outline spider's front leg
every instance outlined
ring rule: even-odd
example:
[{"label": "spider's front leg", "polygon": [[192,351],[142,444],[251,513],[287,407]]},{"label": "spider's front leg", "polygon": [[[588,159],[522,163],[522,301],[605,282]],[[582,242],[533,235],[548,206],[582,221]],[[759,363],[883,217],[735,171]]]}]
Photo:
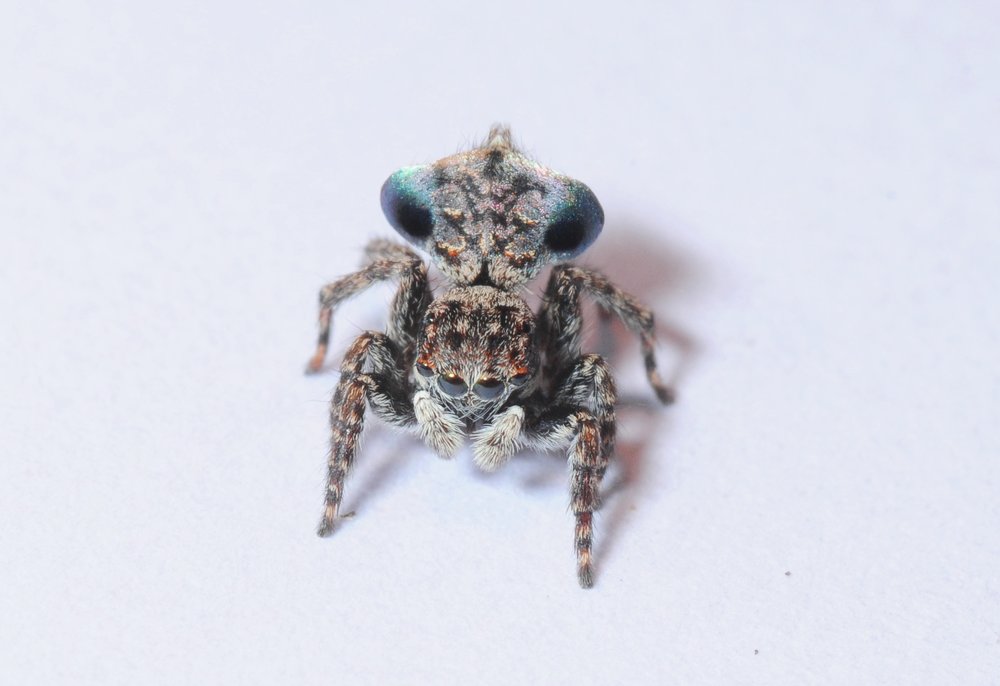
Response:
[{"label": "spider's front leg", "polygon": [[427,268],[418,255],[404,246],[386,240],[378,239],[370,242],[364,251],[369,262],[361,270],[324,286],[320,292],[319,334],[316,349],[306,368],[306,373],[316,373],[322,368],[328,348],[333,311],[342,301],[357,294],[377,282],[392,279],[398,280],[399,286],[391,307],[387,335],[399,349],[401,362],[406,365],[412,360],[415,338],[424,312],[431,299],[427,278]]},{"label": "spider's front leg", "polygon": [[600,505],[600,485],[614,449],[616,429],[614,406],[617,398],[613,379],[605,361],[598,355],[587,355],[578,359],[560,380],[554,398],[528,427],[528,437],[532,442],[551,447],[569,442],[570,448],[569,459],[572,467],[571,504],[575,518],[575,541],[579,582],[582,587],[589,588],[593,585],[592,545],[593,533],[593,514]]},{"label": "spider's front leg", "polygon": [[328,461],[328,477],[324,511],[317,533],[322,537],[331,534],[341,504],[344,480],[353,465],[364,421],[366,402],[383,419],[397,426],[412,426],[416,420],[413,407],[409,400],[409,388],[405,370],[397,364],[399,352],[394,342],[384,334],[366,331],[357,338],[346,354],[341,369],[341,376],[332,399],[330,409],[331,440]]},{"label": "spider's front leg", "polygon": [[593,584],[592,548],[593,528],[593,514],[599,505],[599,487],[607,466],[607,457],[601,447],[601,439],[598,419],[590,412],[582,409],[557,408],[543,415],[532,433],[535,440],[541,443],[563,443],[568,440],[570,444],[569,458],[572,470],[571,483],[571,505],[575,518],[575,543],[578,579],[582,588],[590,588]]},{"label": "spider's front leg", "polygon": [[599,272],[571,265],[556,265],[551,274],[540,316],[546,353],[546,376],[558,379],[580,354],[582,319],[580,304],[581,293],[587,292],[601,308],[619,317],[628,328],[639,337],[647,377],[659,400],[665,404],[673,403],[674,393],[662,380],[658,371],[655,356],[655,330],[653,313],[633,297],[616,286]]}]

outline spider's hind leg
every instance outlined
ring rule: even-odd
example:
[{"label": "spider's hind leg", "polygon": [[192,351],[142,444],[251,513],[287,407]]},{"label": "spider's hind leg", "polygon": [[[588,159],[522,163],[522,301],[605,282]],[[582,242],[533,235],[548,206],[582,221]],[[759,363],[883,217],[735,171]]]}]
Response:
[{"label": "spider's hind leg", "polygon": [[328,284],[320,290],[319,332],[316,349],[306,368],[307,373],[316,373],[322,368],[328,349],[333,311],[341,302],[361,292],[376,282],[393,279],[398,280],[399,286],[391,306],[387,335],[398,347],[401,362],[405,367],[411,362],[416,339],[422,318],[431,299],[431,294],[427,278],[427,268],[418,255],[404,246],[382,239],[370,241],[365,251],[368,262],[362,269]]},{"label": "spider's hind leg", "polygon": [[572,265],[557,265],[552,271],[547,287],[540,317],[546,356],[546,375],[556,378],[580,356],[582,320],[580,297],[585,292],[594,299],[602,312],[612,313],[621,319],[628,329],[639,336],[647,377],[659,400],[667,405],[674,400],[674,391],[661,380],[655,357],[655,330],[653,313],[633,297],[616,286],[599,272]]}]

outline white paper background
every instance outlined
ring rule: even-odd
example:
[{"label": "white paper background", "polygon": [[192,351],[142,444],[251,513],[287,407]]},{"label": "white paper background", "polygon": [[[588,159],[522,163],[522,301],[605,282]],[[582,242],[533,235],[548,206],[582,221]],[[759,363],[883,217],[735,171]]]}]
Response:
[{"label": "white paper background", "polygon": [[[0,447],[0,681],[13,684],[753,683],[764,684],[1000,684],[1000,433],[997,429],[1000,236],[1000,11],[986,3],[517,3],[513,4],[203,3],[5,3],[0,13]],[[395,168],[444,156],[481,138],[493,120],[511,122],[517,139],[542,162],[586,181],[600,196],[609,221],[587,259],[651,304],[659,315],[664,369],[678,376],[679,404],[665,411],[651,406],[634,341],[617,329],[611,348],[623,395],[619,455],[597,531],[597,587],[585,593],[575,583],[565,461],[558,455],[525,454],[493,477],[476,473],[467,452],[446,463],[410,439],[373,426],[347,490],[345,509],[358,511],[329,541],[315,538],[324,474],[327,401],[336,376],[302,377],[314,336],[315,295],[320,284],[355,268],[366,239],[390,233],[377,207],[380,183]],[[337,313],[334,356],[362,329],[381,326],[391,290],[382,287]]]}]

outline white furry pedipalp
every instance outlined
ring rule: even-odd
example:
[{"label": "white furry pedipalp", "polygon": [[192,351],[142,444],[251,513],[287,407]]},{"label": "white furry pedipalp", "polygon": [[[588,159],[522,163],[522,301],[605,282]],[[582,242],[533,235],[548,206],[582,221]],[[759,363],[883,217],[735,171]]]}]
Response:
[{"label": "white furry pedipalp", "polygon": [[457,452],[461,445],[464,435],[464,427],[461,421],[441,407],[427,391],[419,391],[413,395],[413,406],[420,437],[440,456],[444,458],[450,458]]},{"label": "white furry pedipalp", "polygon": [[512,406],[495,416],[493,421],[476,432],[473,436],[474,463],[481,469],[488,472],[495,471],[509,460],[512,455],[521,447],[521,438],[524,419],[524,410],[518,406]]}]

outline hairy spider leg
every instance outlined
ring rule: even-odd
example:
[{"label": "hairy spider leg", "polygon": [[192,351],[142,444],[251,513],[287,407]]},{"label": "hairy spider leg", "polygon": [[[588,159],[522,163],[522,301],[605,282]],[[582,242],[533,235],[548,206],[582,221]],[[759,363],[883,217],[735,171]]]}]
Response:
[{"label": "hairy spider leg", "polygon": [[601,308],[619,317],[628,328],[639,337],[647,377],[659,400],[666,405],[674,400],[674,392],[661,380],[655,357],[655,329],[653,312],[616,286],[599,272],[571,265],[557,265],[552,271],[539,315],[546,360],[546,375],[556,379],[580,355],[582,319],[580,301],[581,293],[589,294]]},{"label": "hairy spider leg", "polygon": [[366,256],[369,261],[361,270],[341,278],[324,286],[320,292],[319,334],[316,349],[306,368],[306,373],[316,373],[322,368],[328,349],[333,310],[343,301],[363,291],[376,282],[394,279],[400,283],[392,303],[386,334],[396,345],[400,354],[399,364],[406,369],[412,363],[416,338],[425,311],[431,299],[426,266],[417,254],[405,247],[382,239],[370,241],[365,250]]},{"label": "hairy spider leg", "polygon": [[528,428],[527,434],[529,442],[554,447],[568,440],[570,444],[569,459],[572,469],[571,484],[571,505],[575,519],[575,543],[578,577],[581,587],[590,588],[593,584],[592,542],[593,538],[593,515],[600,505],[600,485],[614,450],[616,429],[615,404],[617,397],[614,382],[608,366],[600,355],[589,354],[579,358],[559,383],[552,402],[545,404],[546,408]]},{"label": "hairy spider leg", "polygon": [[385,334],[369,331],[360,335],[346,353],[341,369],[341,375],[330,405],[330,421],[331,433],[325,508],[317,533],[322,537],[332,533],[342,499],[344,481],[353,465],[364,421],[366,402],[378,416],[391,424],[401,427],[412,426],[416,421],[413,406],[409,398],[412,388],[397,363],[399,352],[393,341]]}]

